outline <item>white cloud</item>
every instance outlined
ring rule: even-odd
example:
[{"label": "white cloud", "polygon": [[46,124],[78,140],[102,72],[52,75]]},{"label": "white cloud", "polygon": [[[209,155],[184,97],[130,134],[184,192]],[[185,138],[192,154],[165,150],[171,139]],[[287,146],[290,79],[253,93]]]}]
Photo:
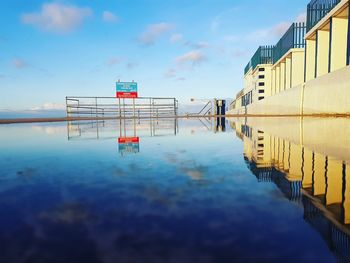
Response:
[{"label": "white cloud", "polygon": [[121,61],[121,59],[117,57],[112,57],[114,58],[110,58],[107,62],[107,65],[110,66],[110,67],[120,63]]},{"label": "white cloud", "polygon": [[239,58],[247,56],[251,53],[250,52],[249,50],[237,50],[233,52],[233,57],[235,58]]},{"label": "white cloud", "polygon": [[178,34],[173,34],[170,38],[170,42],[172,43],[176,43],[182,41],[183,39],[183,35],[181,34],[176,33]]},{"label": "white cloud", "polygon": [[296,22],[306,22],[307,16],[306,12],[299,14],[296,19]]},{"label": "white cloud", "polygon": [[119,17],[112,13],[113,12],[108,11],[104,11],[102,15],[102,19],[106,22],[115,23],[119,21]]},{"label": "white cloud", "polygon": [[29,66],[28,65],[24,60],[18,58],[14,58],[11,62],[11,63],[14,67],[18,69],[22,69]]},{"label": "white cloud", "polygon": [[197,65],[199,65],[206,60],[206,58],[204,54],[199,50],[194,50],[177,57],[175,60],[176,63],[181,66],[182,65],[188,64],[193,67]]},{"label": "white cloud", "polygon": [[235,43],[239,41],[240,39],[240,37],[236,35],[226,35],[225,37],[224,35],[224,40],[231,43]]},{"label": "white cloud", "polygon": [[153,24],[149,25],[145,31],[139,36],[138,40],[141,44],[146,45],[150,45],[154,44],[155,40],[164,34],[168,32],[174,28],[175,27],[171,24],[162,22],[163,23]]},{"label": "white cloud", "polygon": [[164,77],[167,78],[174,78],[176,77],[176,73],[177,73],[175,69],[171,68],[172,69],[168,69],[164,74]]},{"label": "white cloud", "polygon": [[126,66],[129,70],[133,69],[138,66],[138,63],[128,62],[126,65]]},{"label": "white cloud", "polygon": [[67,107],[63,104],[48,102],[47,102],[42,105],[38,106],[33,106],[30,110],[36,111],[41,110],[65,110],[66,108]]},{"label": "white cloud", "polygon": [[255,31],[251,33],[247,36],[248,40],[263,40],[269,38],[278,38],[282,36],[287,30],[291,25],[291,23],[285,22],[281,22],[269,28],[262,29]]},{"label": "white cloud", "polygon": [[228,17],[232,18],[231,17],[231,13],[236,12],[238,9],[238,7],[234,7],[220,13],[213,18],[211,22],[210,28],[212,31],[216,31],[221,25],[223,21],[224,20]]},{"label": "white cloud", "polygon": [[206,42],[202,42],[204,41],[200,42],[197,43],[193,44],[192,43],[192,47],[196,49],[202,49],[210,47],[210,44]]},{"label": "white cloud", "polygon": [[[281,22],[277,24],[276,24],[271,27],[258,30],[248,34],[247,39],[250,40],[262,40],[274,38],[279,38],[283,36],[290,27],[292,24],[292,22]],[[306,13],[301,13],[295,18],[293,22],[305,22],[306,20]]]},{"label": "white cloud", "polygon": [[59,33],[65,33],[73,31],[76,28],[81,25],[84,19],[92,15],[92,10],[89,8],[82,8],[69,5],[65,5],[58,3],[44,3],[40,11],[35,13],[29,13],[22,15],[21,19],[23,23],[35,26],[45,31]]}]

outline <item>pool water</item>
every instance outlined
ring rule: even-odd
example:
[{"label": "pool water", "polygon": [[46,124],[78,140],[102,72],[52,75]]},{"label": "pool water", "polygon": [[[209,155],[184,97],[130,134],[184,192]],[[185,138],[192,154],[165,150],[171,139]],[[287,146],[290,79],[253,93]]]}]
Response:
[{"label": "pool water", "polygon": [[[274,147],[270,147],[278,136],[264,131],[260,120],[259,128],[247,125],[247,120],[226,121],[224,127],[210,120],[144,120],[124,122],[112,121],[1,125],[0,133],[0,262],[202,262],[346,262],[349,258],[349,252],[347,228],[346,191],[342,190],[341,202],[337,202],[339,183],[331,184],[331,179],[327,179],[327,192],[315,196],[307,182],[308,170],[315,178],[317,155],[327,156],[327,147],[320,151],[312,150],[314,158],[308,168],[306,141],[298,144],[292,136],[283,138],[283,154],[287,154],[287,149],[301,147],[301,156],[296,151],[289,158],[289,169],[272,166],[270,159],[261,166],[261,146],[271,158]],[[331,155],[332,149],[327,160],[329,173],[332,160],[340,162],[342,168],[335,177],[343,179],[349,174],[349,169],[344,171],[348,161],[340,156]],[[300,157],[301,168],[295,169],[303,174],[299,180],[290,161]],[[270,137],[269,149],[261,141],[261,134]],[[336,240],[335,235],[340,236],[340,241]]]}]

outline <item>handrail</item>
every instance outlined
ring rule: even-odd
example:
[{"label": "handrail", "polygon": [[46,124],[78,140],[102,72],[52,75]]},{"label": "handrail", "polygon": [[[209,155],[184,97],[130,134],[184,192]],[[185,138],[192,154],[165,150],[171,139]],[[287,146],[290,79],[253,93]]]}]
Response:
[{"label": "handrail", "polygon": [[308,32],[324,17],[338,4],[342,1],[340,0],[313,0],[308,4],[307,9],[307,32]]}]

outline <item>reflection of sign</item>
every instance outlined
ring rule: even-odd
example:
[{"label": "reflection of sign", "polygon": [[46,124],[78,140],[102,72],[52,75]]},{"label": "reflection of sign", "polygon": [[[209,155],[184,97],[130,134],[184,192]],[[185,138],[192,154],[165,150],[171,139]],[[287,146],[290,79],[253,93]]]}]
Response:
[{"label": "reflection of sign", "polygon": [[138,83],[132,82],[117,82],[116,85],[116,97],[119,98],[136,98],[138,97],[137,84]]},{"label": "reflection of sign", "polygon": [[134,153],[138,153],[139,151],[139,141],[140,143],[139,137],[119,137],[118,139],[119,153],[123,154]]}]

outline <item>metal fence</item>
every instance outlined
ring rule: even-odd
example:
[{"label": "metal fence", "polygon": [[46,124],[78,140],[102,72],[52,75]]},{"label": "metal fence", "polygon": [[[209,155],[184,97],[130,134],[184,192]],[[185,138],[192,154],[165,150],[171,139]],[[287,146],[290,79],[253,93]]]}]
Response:
[{"label": "metal fence", "polygon": [[177,116],[178,108],[178,101],[174,98],[162,98],[142,97],[134,99],[119,99],[115,97],[66,97],[66,105],[67,117],[91,117],[101,118],[108,117],[131,118],[151,118],[172,117]]},{"label": "metal fence", "polygon": [[313,0],[308,4],[307,9],[307,31],[309,31],[325,16],[339,3],[342,1],[340,0]]},{"label": "metal fence", "polygon": [[304,37],[305,39],[306,29],[306,25],[303,21],[303,23],[293,23],[287,31],[275,46],[273,52],[273,63],[275,63],[287,53],[290,49],[295,48],[305,48],[306,43]]},{"label": "metal fence", "polygon": [[259,64],[271,64],[273,61],[273,54],[274,46],[260,46],[251,59],[245,68],[245,75],[250,69],[254,70]]}]

